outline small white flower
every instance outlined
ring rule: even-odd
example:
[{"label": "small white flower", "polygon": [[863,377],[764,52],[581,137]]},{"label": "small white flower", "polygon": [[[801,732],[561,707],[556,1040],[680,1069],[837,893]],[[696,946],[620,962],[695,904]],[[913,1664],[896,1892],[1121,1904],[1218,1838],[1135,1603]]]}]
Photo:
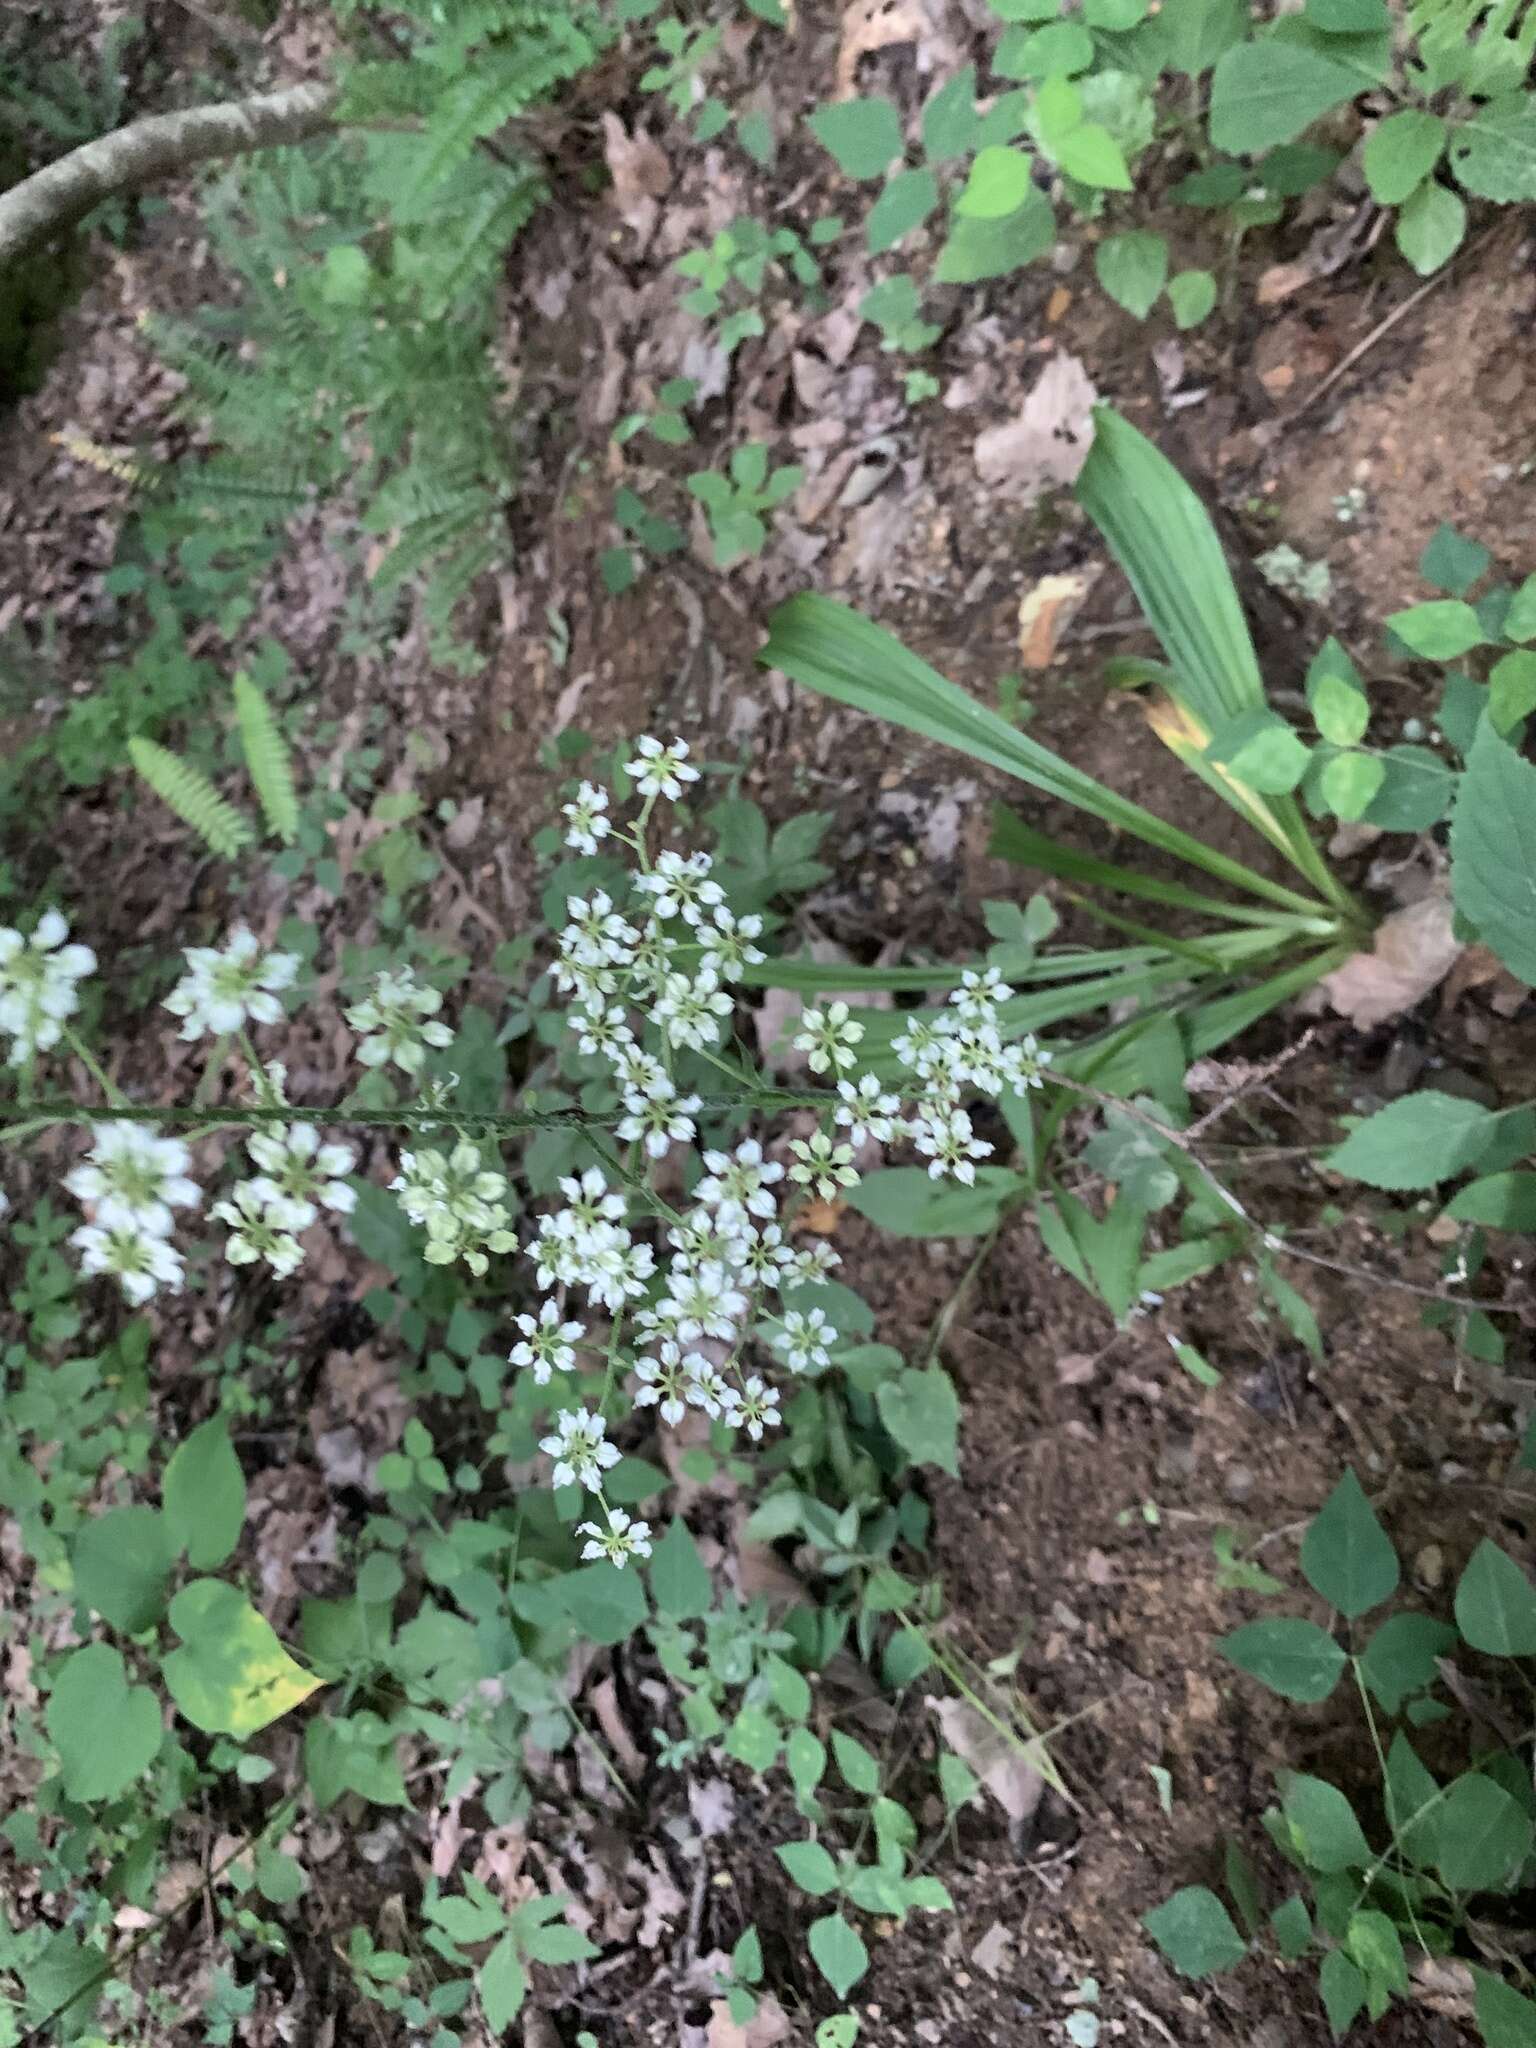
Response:
[{"label": "small white flower", "polygon": [[181,1291],[183,1256],[160,1234],[122,1216],[110,1222],[82,1225],[71,1234],[69,1242],[81,1252],[82,1269],[87,1275],[105,1274],[117,1278],[129,1303],[141,1307],[162,1287],[173,1294]]},{"label": "small white flower", "polygon": [[584,1561],[608,1560],[621,1570],[630,1556],[647,1557],[651,1555],[650,1525],[642,1520],[633,1522],[622,1509],[608,1508],[606,1512],[607,1528],[589,1520],[578,1525],[578,1533],[588,1538],[581,1553]]},{"label": "small white flower", "polygon": [[18,1066],[60,1042],[66,1021],[79,1007],[78,984],[96,970],[96,956],[88,946],[67,943],[68,924],[58,909],[49,909],[40,916],[29,938],[12,927],[0,927],[0,1030],[12,1036],[8,1062]]},{"label": "small white flower", "polygon": [[158,1136],[145,1126],[124,1120],[94,1127],[92,1147],[84,1162],[64,1176],[64,1185],[78,1200],[94,1205],[96,1222],[107,1227],[116,1222],[139,1226],[157,1236],[168,1237],[173,1227],[172,1208],[196,1208],[202,1201],[202,1190],[188,1175],[192,1155],[180,1139]]},{"label": "small white flower", "polygon": [[966,1112],[956,1109],[945,1113],[920,1115],[912,1130],[916,1149],[931,1161],[928,1170],[931,1179],[950,1177],[965,1185],[975,1184],[975,1160],[989,1157],[993,1148],[986,1142],[975,1138],[970,1117]]},{"label": "small white flower", "polygon": [[616,1241],[602,1246],[593,1255],[584,1280],[593,1300],[615,1313],[644,1294],[655,1270],[654,1251],[648,1243],[632,1243],[616,1234]]},{"label": "small white flower", "polygon": [[562,1321],[554,1302],[545,1301],[537,1318],[524,1312],[514,1319],[522,1338],[509,1353],[509,1362],[514,1366],[531,1370],[535,1385],[548,1385],[553,1372],[567,1372],[575,1368],[575,1347],[585,1339],[584,1325],[577,1321]]},{"label": "small white flower", "polygon": [[865,1025],[851,1018],[849,1004],[839,999],[823,1010],[814,1008],[805,1010],[802,1017],[802,1028],[793,1041],[794,1049],[807,1053],[807,1063],[812,1073],[823,1074],[833,1068],[841,1070],[851,1068],[855,1062],[854,1048],[865,1036]]},{"label": "small white flower", "polygon": [[409,968],[379,972],[370,997],[345,1011],[346,1022],[362,1036],[357,1058],[367,1067],[379,1067],[392,1060],[403,1072],[414,1075],[422,1069],[427,1047],[442,1048],[452,1043],[453,1031],[436,1017],[444,999],[437,989],[419,985]]},{"label": "small white flower", "polygon": [[687,922],[698,927],[703,923],[705,910],[713,911],[724,902],[724,892],[719,883],[709,879],[712,862],[709,856],[702,852],[686,857],[668,849],[660,854],[652,872],[635,877],[635,889],[651,897],[650,910],[654,918],[665,921],[680,915]]},{"label": "small white flower", "polygon": [[606,1438],[606,1423],[600,1414],[586,1410],[564,1411],[557,1416],[554,1433],[540,1441],[540,1447],[555,1461],[551,1481],[554,1488],[577,1484],[589,1491],[600,1490],[602,1472],[618,1462],[621,1454]]},{"label": "small white flower", "polygon": [[781,1423],[779,1391],[767,1385],[759,1375],[751,1375],[744,1382],[740,1390],[736,1392],[726,1417],[733,1427],[743,1428],[753,1441],[761,1441],[766,1428],[778,1427]]},{"label": "small white flower", "polygon": [[823,1200],[832,1200],[840,1189],[857,1185],[860,1177],[852,1163],[853,1157],[851,1144],[836,1144],[826,1133],[817,1131],[809,1140],[791,1139],[789,1149],[796,1163],[790,1167],[788,1178],[794,1184],[809,1187]]},{"label": "small white flower", "polygon": [[723,1019],[730,1015],[734,1005],[730,996],[720,989],[714,969],[702,965],[694,976],[675,972],[667,975],[660,995],[652,1005],[652,1015],[674,1047],[698,1050],[720,1043]]},{"label": "small white flower", "polygon": [[866,1073],[857,1083],[844,1079],[837,1083],[841,1103],[834,1115],[834,1122],[847,1131],[850,1144],[859,1147],[868,1137],[885,1144],[891,1142],[897,1134],[901,1108],[900,1097],[883,1091],[877,1077]]},{"label": "small white flower", "polygon": [[675,1342],[667,1342],[662,1345],[660,1358],[644,1356],[636,1361],[635,1372],[641,1384],[635,1396],[636,1407],[656,1406],[661,1419],[674,1428],[684,1419],[690,1386],[690,1376]]},{"label": "small white flower", "polygon": [[588,898],[571,898],[567,904],[568,922],[558,938],[562,956],[575,964],[592,969],[627,966],[640,934],[615,907],[607,892],[599,888]]},{"label": "small white flower", "polygon": [[699,770],[687,764],[688,744],[678,737],[666,745],[652,736],[643,736],[638,742],[638,757],[627,764],[626,771],[643,797],[652,798],[661,796],[674,800],[681,796],[683,784],[699,780]]},{"label": "small white flower", "polygon": [[305,1227],[309,1218],[306,1207],[280,1195],[273,1199],[264,1195],[253,1180],[236,1184],[232,1198],[213,1204],[210,1217],[229,1226],[230,1234],[224,1251],[231,1264],[242,1265],[265,1261],[279,1279],[288,1277],[302,1265],[304,1253],[295,1232]]},{"label": "small white flower", "polygon": [[661,1305],[674,1311],[678,1337],[684,1342],[693,1342],[705,1335],[727,1343],[733,1339],[739,1322],[747,1314],[748,1295],[731,1285],[726,1269],[718,1265],[706,1265],[691,1270],[680,1259],[672,1266],[667,1297]]},{"label": "small white flower", "polygon": [[796,1266],[797,1253],[785,1241],[778,1224],[770,1224],[745,1240],[740,1269],[743,1279],[765,1288],[775,1288],[782,1284],[787,1271]]},{"label": "small white flower", "polygon": [[686,1397],[690,1405],[697,1407],[713,1420],[723,1420],[733,1397],[733,1390],[718,1368],[702,1353],[694,1352],[684,1356],[683,1365],[688,1378]]},{"label": "small white flower", "polygon": [[250,1160],[260,1171],[250,1184],[262,1200],[270,1204],[282,1199],[292,1204],[295,1217],[302,1212],[303,1221],[291,1227],[305,1228],[316,1219],[319,1205],[345,1215],[355,1208],[356,1194],[342,1177],[354,1172],[357,1154],[351,1146],[337,1142],[322,1142],[314,1126],[297,1122],[253,1133],[246,1144]]},{"label": "small white flower", "polygon": [[698,939],[705,960],[712,965],[720,981],[726,983],[742,979],[748,965],[760,964],[767,956],[754,942],[763,930],[763,918],[755,913],[738,919],[722,904],[715,907],[712,924],[701,924],[698,929]]},{"label": "small white flower", "polygon": [[253,933],[245,926],[234,927],[223,948],[192,948],[184,950],[189,972],[178,982],[163,1006],[184,1020],[179,1036],[190,1041],[207,1034],[227,1037],[250,1023],[275,1024],[284,1013],[277,994],[292,985],[300,965],[300,956],[278,952],[264,953]]},{"label": "small white flower", "polygon": [[781,1351],[789,1369],[796,1373],[824,1370],[830,1363],[830,1346],[837,1340],[838,1332],[829,1322],[823,1309],[812,1309],[806,1312],[786,1311],[770,1341],[775,1349]]},{"label": "small white flower", "polygon": [[746,1139],[730,1154],[712,1150],[703,1154],[707,1175],[698,1185],[695,1198],[702,1204],[718,1208],[721,1227],[744,1226],[749,1217],[768,1219],[776,1213],[776,1201],[769,1188],[784,1178],[785,1168],[778,1162],[765,1160],[760,1142]]},{"label": "small white flower", "polygon": [[1009,1087],[1020,1093],[1029,1087],[1039,1088],[1044,1086],[1044,1069],[1053,1061],[1050,1050],[1040,1047],[1032,1035],[1004,1048],[998,1063]]},{"label": "small white flower", "polygon": [[596,1003],[585,1006],[573,1019],[572,1028],[576,1031],[579,1051],[586,1056],[603,1058],[611,1065],[616,1063],[623,1051],[634,1043],[634,1035],[622,1007],[611,1006],[600,996]]},{"label": "small white flower", "polygon": [[451,1154],[432,1149],[401,1153],[401,1171],[391,1185],[408,1217],[426,1230],[427,1241],[422,1254],[428,1263],[447,1265],[461,1259],[477,1277],[488,1271],[488,1254],[509,1252],[516,1243],[505,1201],[508,1185],[504,1174],[485,1167],[475,1143],[465,1139],[456,1144]]},{"label": "small white flower", "polygon": [[950,996],[950,1005],[967,1022],[990,1023],[994,1021],[998,1005],[1012,998],[1014,990],[1003,981],[1000,971],[993,966],[980,973],[968,970],[963,974],[961,984]]},{"label": "small white flower", "polygon": [[663,1074],[644,1095],[636,1090],[627,1090],[622,1099],[627,1114],[617,1127],[617,1136],[626,1141],[642,1141],[647,1155],[657,1159],[664,1157],[673,1142],[688,1142],[695,1136],[696,1126],[693,1120],[702,1103],[697,1094],[679,1098],[672,1083]]},{"label": "small white flower", "polygon": [[574,801],[561,807],[563,814],[570,822],[565,838],[566,845],[587,856],[596,854],[599,840],[611,832],[611,821],[605,814],[610,803],[607,790],[584,780]]}]

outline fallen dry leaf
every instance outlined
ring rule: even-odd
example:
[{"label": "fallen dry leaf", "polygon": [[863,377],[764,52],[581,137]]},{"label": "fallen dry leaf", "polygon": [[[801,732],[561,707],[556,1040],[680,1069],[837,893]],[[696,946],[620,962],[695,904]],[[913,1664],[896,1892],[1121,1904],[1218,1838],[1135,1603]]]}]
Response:
[{"label": "fallen dry leaf", "polygon": [[852,94],[858,62],[862,55],[899,43],[917,41],[928,35],[930,24],[920,0],[850,0],[845,7],[840,47],[835,76],[835,98],[842,99]]},{"label": "fallen dry leaf", "polygon": [[637,128],[632,136],[615,114],[608,110],[602,115],[605,160],[612,179],[609,200],[627,226],[634,230],[642,245],[649,242],[659,214],[658,202],[672,188],[672,169],[667,155],[655,141]]},{"label": "fallen dry leaf", "polygon": [[1017,1828],[1028,1820],[1039,1804],[1045,1780],[1028,1758],[1029,1745],[1013,1742],[965,1700],[929,1698],[928,1703],[937,1717],[945,1741],[969,1766]]},{"label": "fallen dry leaf", "polygon": [[1079,358],[1061,351],[1051,358],[1027,397],[1019,418],[984,430],[975,440],[975,464],[981,481],[1026,504],[1034,503],[1049,487],[1074,483],[1086,457],[1092,440],[1091,409],[1098,395]]},{"label": "fallen dry leaf", "polygon": [[1462,952],[1462,944],[1452,933],[1452,907],[1448,897],[1438,893],[1390,914],[1377,929],[1370,952],[1358,952],[1322,981],[1331,1007],[1362,1029],[1371,1028],[1411,1008],[1446,976]]},{"label": "fallen dry leaf", "polygon": [[1011,1951],[1017,1935],[1000,1921],[994,1921],[971,1951],[971,1964],[996,1980],[1012,1962]]},{"label": "fallen dry leaf", "polygon": [[1028,670],[1044,670],[1054,658],[1061,633],[1082,604],[1095,578],[1094,571],[1078,571],[1044,576],[1021,598],[1018,616],[1018,642],[1021,665]]},{"label": "fallen dry leaf", "polygon": [[793,2030],[787,2014],[774,1996],[770,1993],[761,1997],[752,2019],[743,2027],[731,2018],[726,2001],[718,1999],[711,2002],[711,2016],[705,2037],[707,2048],[774,2048],[791,2038]]}]

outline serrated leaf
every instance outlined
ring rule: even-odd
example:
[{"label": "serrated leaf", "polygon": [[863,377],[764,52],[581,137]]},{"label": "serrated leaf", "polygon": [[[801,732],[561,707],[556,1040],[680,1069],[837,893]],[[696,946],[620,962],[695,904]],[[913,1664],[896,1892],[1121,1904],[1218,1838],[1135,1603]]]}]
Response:
[{"label": "serrated leaf", "polygon": [[159,744],[136,734],[127,741],[131,763],[156,795],[200,837],[212,852],[224,858],[234,858],[254,837],[246,819],[220,795],[205,775]]},{"label": "serrated leaf", "polygon": [[527,1986],[526,1972],[519,1957],[514,1936],[510,1932],[503,1935],[477,1972],[477,1986],[486,2021],[494,2038],[502,2036],[518,2017],[526,1996]]},{"label": "serrated leaf", "polygon": [[1301,1703],[1315,1703],[1329,1697],[1348,1661],[1340,1644],[1314,1623],[1301,1617],[1279,1617],[1247,1623],[1218,1641],[1217,1648],[1228,1661],[1285,1698]]},{"label": "serrated leaf", "polygon": [[1472,1647],[1487,1654],[1504,1657],[1536,1655],[1536,1589],[1520,1566],[1492,1541],[1484,1538],[1477,1546],[1459,1582],[1455,1598],[1455,1620],[1464,1640]]},{"label": "serrated leaf", "polygon": [[1108,295],[1137,319],[1145,319],[1166,284],[1169,266],[1167,241],[1160,235],[1146,231],[1134,230],[1107,237],[1095,250],[1095,270],[1099,282]]},{"label": "serrated leaf", "polygon": [[177,1548],[185,1551],[192,1568],[203,1572],[224,1563],[238,1543],[246,1512],[246,1486],[243,1473],[230,1441],[227,1421],[220,1415],[197,1427],[173,1453],[162,1480],[162,1505],[167,1529]]},{"label": "serrated leaf", "polygon": [[1373,197],[1383,205],[1401,205],[1433,170],[1445,146],[1446,129],[1439,116],[1420,109],[1403,109],[1381,122],[1366,139],[1362,154],[1362,166]]},{"label": "serrated leaf", "polygon": [[1170,1963],[1183,1974],[1197,1980],[1236,1965],[1247,1954],[1247,1945],[1218,1896],[1206,1886],[1187,1886],[1142,1917],[1142,1924]]},{"label": "serrated leaf", "polygon": [[1459,1190],[1443,1213],[1452,1220],[1477,1224],[1483,1227],[1536,1233],[1536,1171],[1499,1172],[1474,1180]]},{"label": "serrated leaf", "polygon": [[1499,1121],[1498,1114],[1468,1100],[1433,1090],[1422,1090],[1400,1099],[1364,1120],[1325,1159],[1331,1169],[1373,1187],[1395,1191],[1429,1188],[1474,1164],[1494,1137]]},{"label": "serrated leaf", "polygon": [[853,98],[821,106],[811,115],[809,125],[817,137],[832,154],[845,175],[859,181],[880,177],[904,149],[896,107],[887,98]]},{"label": "serrated leaf", "polygon": [[1485,720],[1475,737],[1457,795],[1451,831],[1452,891],[1456,909],[1507,967],[1529,985],[1536,985],[1536,770]]},{"label": "serrated leaf", "polygon": [[1301,1570],[1314,1590],[1343,1616],[1353,1619],[1389,1598],[1399,1584],[1400,1570],[1397,1554],[1371,1507],[1353,1470],[1347,1468],[1322,1508],[1308,1527],[1301,1549]]},{"label": "serrated leaf", "polygon": [[263,692],[245,672],[238,672],[234,677],[233,692],[244,757],[268,827],[285,844],[293,844],[299,827],[299,809],[292,769],[291,754]]},{"label": "serrated leaf", "polygon": [[1210,140],[1216,149],[1232,155],[1253,155],[1295,139],[1316,119],[1354,97],[1364,84],[1356,71],[1301,44],[1263,38],[1237,44],[1223,52],[1213,73],[1209,122]]},{"label": "serrated leaf", "polygon": [[159,1702],[147,1687],[129,1685],[123,1656],[110,1645],[94,1643],[72,1653],[58,1668],[45,1712],[46,1731],[60,1755],[65,1789],[71,1798],[86,1803],[116,1798],[143,1774],[160,1748],[163,1731]]}]

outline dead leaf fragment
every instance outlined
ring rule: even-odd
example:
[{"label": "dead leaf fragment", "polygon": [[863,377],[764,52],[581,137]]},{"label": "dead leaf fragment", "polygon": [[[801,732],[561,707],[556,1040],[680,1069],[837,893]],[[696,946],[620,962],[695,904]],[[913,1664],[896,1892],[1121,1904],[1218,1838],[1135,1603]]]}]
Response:
[{"label": "dead leaf fragment", "polygon": [[711,2017],[705,2036],[706,2048],[774,2048],[791,2038],[793,2030],[787,2014],[774,1996],[769,1992],[760,1997],[756,2012],[744,2027],[731,2018],[726,2001],[718,1999],[711,2002]]},{"label": "dead leaf fragment", "polygon": [[1018,419],[984,430],[975,442],[976,471],[982,482],[1025,504],[1033,504],[1048,488],[1073,484],[1086,458],[1092,439],[1091,409],[1098,395],[1080,359],[1062,351],[1051,358],[1027,397]]},{"label": "dead leaf fragment", "polygon": [[1092,573],[1080,571],[1043,576],[1020,600],[1018,644],[1021,663],[1026,670],[1042,670],[1051,665],[1062,631],[1080,607],[1095,579]]},{"label": "dead leaf fragment", "polygon": [[1028,1760],[1028,1745],[1011,1741],[968,1702],[958,1699],[929,1699],[946,1742],[975,1773],[985,1790],[994,1798],[1017,1828],[1030,1818],[1039,1804],[1045,1781],[1038,1769]]},{"label": "dead leaf fragment", "polygon": [[1012,1959],[1011,1952],[1016,1935],[1000,1921],[994,1921],[976,1944],[970,1958],[973,1965],[995,1980],[1010,1966]]},{"label": "dead leaf fragment", "polygon": [[925,36],[930,26],[920,0],[848,0],[844,11],[841,41],[835,76],[835,98],[842,99],[852,94],[860,56],[899,43],[916,41]]},{"label": "dead leaf fragment", "polygon": [[605,160],[613,182],[608,199],[626,225],[633,229],[642,244],[649,242],[659,214],[658,202],[670,190],[673,176],[669,159],[658,144],[638,128],[632,136],[614,113],[606,110],[602,116]]},{"label": "dead leaf fragment", "polygon": [[1362,1029],[1371,1028],[1410,1009],[1446,976],[1462,952],[1462,943],[1453,936],[1451,904],[1447,896],[1438,893],[1390,914],[1377,929],[1370,952],[1358,952],[1322,980],[1331,1007]]}]

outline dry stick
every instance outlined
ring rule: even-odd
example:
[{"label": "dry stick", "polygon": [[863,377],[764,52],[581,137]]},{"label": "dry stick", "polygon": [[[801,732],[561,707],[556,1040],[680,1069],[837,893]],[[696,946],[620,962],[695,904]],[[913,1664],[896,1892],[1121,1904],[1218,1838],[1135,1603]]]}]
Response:
[{"label": "dry stick", "polygon": [[338,93],[332,84],[307,83],[239,100],[146,117],[78,147],[0,196],[0,270],[40,241],[80,220],[103,200],[132,187],[209,160],[302,141],[334,127]]}]

